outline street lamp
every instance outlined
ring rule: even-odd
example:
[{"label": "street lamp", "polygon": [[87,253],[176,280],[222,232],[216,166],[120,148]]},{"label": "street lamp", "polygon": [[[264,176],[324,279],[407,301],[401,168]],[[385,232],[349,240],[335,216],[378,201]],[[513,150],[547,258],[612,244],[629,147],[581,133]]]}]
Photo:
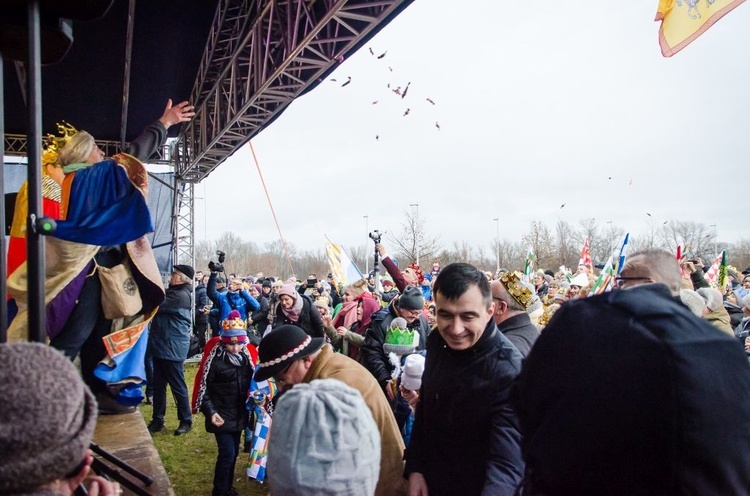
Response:
[{"label": "street lamp", "polygon": [[364,255],[366,264],[366,269],[365,274],[369,274],[369,258],[367,255],[367,247],[369,243],[369,214],[368,216],[367,214],[362,217],[365,219],[366,225],[366,233],[368,240],[366,240],[365,249]]},{"label": "street lamp", "polygon": [[499,216],[498,218],[494,218],[493,221],[495,221],[496,225],[496,240],[495,238],[496,246],[496,274],[499,273],[500,264],[499,266],[500,257],[499,234]]},{"label": "street lamp", "polygon": [[420,265],[420,248],[419,229],[419,225],[417,224],[419,220],[419,203],[413,203],[409,205],[416,208],[416,212],[414,220],[415,227],[414,231],[415,235],[416,255],[416,265]]}]

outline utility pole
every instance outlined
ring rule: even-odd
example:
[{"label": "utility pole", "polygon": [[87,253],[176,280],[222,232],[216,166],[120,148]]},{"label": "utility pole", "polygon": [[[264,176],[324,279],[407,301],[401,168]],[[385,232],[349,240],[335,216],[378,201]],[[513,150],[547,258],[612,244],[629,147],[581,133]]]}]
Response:
[{"label": "utility pole", "polygon": [[420,266],[420,238],[419,234],[420,230],[420,226],[418,225],[419,217],[419,203],[413,203],[409,205],[416,208],[416,213],[414,218],[415,230],[414,235],[415,233],[416,259],[416,264]]},{"label": "utility pole", "polygon": [[500,265],[499,263],[500,261],[500,257],[499,234],[499,216],[498,218],[494,218],[493,221],[495,221],[496,225],[496,236],[495,240],[496,246],[496,275],[499,271]]}]

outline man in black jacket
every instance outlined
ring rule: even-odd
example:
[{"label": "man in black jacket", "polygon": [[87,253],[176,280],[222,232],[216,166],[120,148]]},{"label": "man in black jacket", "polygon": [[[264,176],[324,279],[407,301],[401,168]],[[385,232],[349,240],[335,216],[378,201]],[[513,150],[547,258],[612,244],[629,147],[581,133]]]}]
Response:
[{"label": "man in black jacket", "polygon": [[455,263],[443,268],[434,285],[438,332],[433,332],[428,339],[425,369],[410,443],[406,452],[406,474],[409,480],[409,494],[413,496],[459,495],[513,495],[520,484],[524,468],[520,447],[521,439],[515,410],[509,399],[511,386],[521,367],[521,354],[497,328],[492,318],[494,309],[489,282],[483,273],[473,266],[465,263]]},{"label": "man in black jacket", "polygon": [[[632,289],[619,290],[565,303],[552,318],[526,360],[518,384],[519,413],[524,434],[524,457],[527,465],[523,493],[551,495],[586,494],[630,495],[687,494],[747,495],[750,478],[750,368],[736,341],[696,316],[675,298],[666,284],[642,282],[657,279],[679,281],[679,270],[673,255],[641,254],[625,264],[621,285],[633,284]],[[658,257],[664,261],[658,271],[653,263]]]},{"label": "man in black jacket", "polygon": [[498,328],[516,347],[525,359],[540,334],[537,328],[532,323],[526,309],[531,305],[533,291],[523,283],[519,272],[515,271],[502,274],[499,280],[495,280],[491,284],[492,297],[495,305],[493,319]]}]

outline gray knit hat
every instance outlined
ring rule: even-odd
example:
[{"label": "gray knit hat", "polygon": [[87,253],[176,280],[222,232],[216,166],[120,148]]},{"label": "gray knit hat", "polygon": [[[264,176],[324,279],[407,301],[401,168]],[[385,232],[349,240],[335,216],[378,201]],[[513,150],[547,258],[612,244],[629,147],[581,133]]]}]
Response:
[{"label": "gray knit hat", "polygon": [[416,286],[410,285],[405,287],[404,291],[399,297],[397,304],[398,307],[405,310],[420,310],[424,308],[424,297],[422,291]]},{"label": "gray knit hat", "polygon": [[0,345],[0,431],[0,495],[31,489],[67,476],[81,464],[91,441],[96,423],[97,409],[93,395],[84,383],[74,365],[59,351],[39,343],[16,343]]},{"label": "gray knit hat", "polygon": [[371,412],[358,391],[335,379],[323,379],[296,385],[282,396],[274,413],[273,431],[269,437],[267,472],[272,493],[288,496],[332,496],[337,495],[370,496],[374,493],[380,469],[380,436]]},{"label": "gray knit hat", "polygon": [[681,302],[689,308],[694,315],[701,317],[707,307],[704,299],[698,292],[687,289],[681,289],[679,295]]}]

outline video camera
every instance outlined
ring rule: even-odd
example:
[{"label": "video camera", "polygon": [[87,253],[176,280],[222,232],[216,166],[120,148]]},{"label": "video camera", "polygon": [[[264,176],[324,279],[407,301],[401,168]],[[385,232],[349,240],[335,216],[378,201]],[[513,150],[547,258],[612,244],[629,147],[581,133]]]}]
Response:
[{"label": "video camera", "polygon": [[373,230],[368,234],[370,238],[374,241],[375,244],[380,244],[383,233],[382,233],[378,230]]},{"label": "video camera", "polygon": [[214,261],[209,261],[208,267],[210,271],[215,272],[224,272],[224,268],[223,264],[226,258],[226,253],[220,250],[216,250],[216,254],[218,257],[218,263],[212,262]]}]

